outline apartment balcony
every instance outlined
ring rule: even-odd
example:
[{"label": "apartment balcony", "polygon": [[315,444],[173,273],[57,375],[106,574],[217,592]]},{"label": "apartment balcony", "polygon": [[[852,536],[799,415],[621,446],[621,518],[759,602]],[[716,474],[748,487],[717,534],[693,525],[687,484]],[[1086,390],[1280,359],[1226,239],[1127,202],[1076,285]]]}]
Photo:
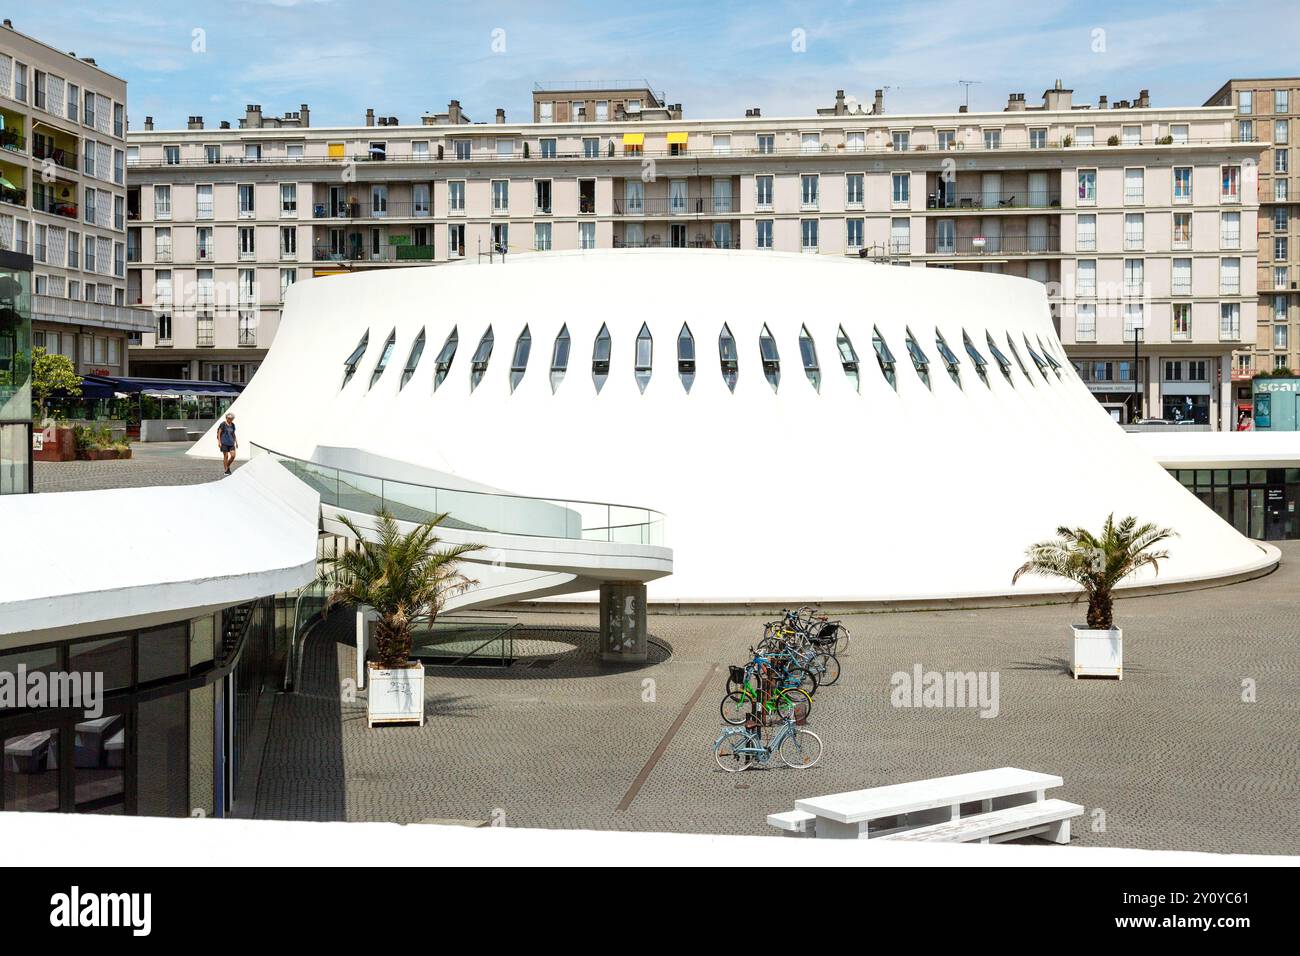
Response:
[{"label": "apartment balcony", "polygon": [[32,318],[43,321],[77,325],[84,325],[128,331],[153,331],[155,327],[154,316],[147,310],[37,294],[32,294]]},{"label": "apartment balcony", "polygon": [[1059,209],[1061,205],[1061,194],[1059,189],[1044,190],[996,191],[992,192],[974,191],[969,192],[932,190],[927,195],[927,209],[957,212],[981,212],[1011,209]]},{"label": "apartment balcony", "polygon": [[238,329],[237,338],[237,346],[243,348],[255,348],[257,345],[257,331],[255,327],[242,326]]},{"label": "apartment balcony", "polygon": [[388,201],[378,208],[371,202],[314,203],[313,208],[313,218],[342,220],[367,219],[431,218],[431,211],[429,202],[395,201]]},{"label": "apartment balcony", "polygon": [[79,205],[71,199],[61,199],[48,192],[38,193],[34,196],[32,208],[36,211],[43,212],[75,220],[79,217]]},{"label": "apartment balcony", "polygon": [[711,216],[723,215],[730,216],[740,213],[739,201],[735,198],[705,197],[692,197],[631,199],[624,197],[614,199],[614,215],[641,218]]},{"label": "apartment balcony", "polygon": [[996,259],[1009,256],[1024,256],[1028,257],[1059,254],[1061,250],[1059,232],[1049,232],[1045,234],[960,237],[947,238],[934,235],[927,235],[924,255],[970,259]]},{"label": "apartment balcony", "polygon": [[38,142],[33,144],[32,154],[35,159],[43,161],[47,159],[63,169],[75,172],[78,168],[78,158],[75,146],[70,147],[60,146],[47,142]]},{"label": "apartment balcony", "polygon": [[[0,130],[0,148],[16,153],[25,154],[27,147],[25,137],[18,130],[9,128],[7,124],[5,129]],[[1,116],[5,111],[0,111]]]},{"label": "apartment balcony", "polygon": [[27,204],[27,192],[23,189],[12,188],[0,186],[0,202],[25,208]]},{"label": "apartment balcony", "polygon": [[387,262],[432,261],[434,257],[434,247],[430,245],[382,245],[377,253],[367,247],[353,246],[344,251],[334,250],[327,246],[317,245],[313,249],[313,260],[328,262]]}]

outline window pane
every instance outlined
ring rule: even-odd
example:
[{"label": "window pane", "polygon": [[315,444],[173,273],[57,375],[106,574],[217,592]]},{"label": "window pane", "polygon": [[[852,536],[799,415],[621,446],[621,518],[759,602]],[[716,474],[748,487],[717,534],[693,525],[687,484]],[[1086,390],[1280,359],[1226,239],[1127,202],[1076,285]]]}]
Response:
[{"label": "window pane", "polygon": [[70,645],[68,671],[76,673],[103,672],[103,688],[105,692],[129,687],[132,682],[132,639],[130,635],[84,642]]},{"label": "window pane", "polygon": [[189,730],[187,720],[190,695],[178,693],[142,703],[138,705],[136,774],[137,796],[137,811],[140,815],[181,817],[190,815],[188,766]]},{"label": "window pane", "polygon": [[51,728],[11,737],[4,740],[3,770],[4,784],[4,810],[9,811],[50,812],[59,810],[59,776],[58,765],[59,731]]},{"label": "window pane", "polygon": [[181,622],[141,632],[139,638],[139,658],[138,662],[139,682],[143,683],[183,675],[187,673],[188,622]]}]

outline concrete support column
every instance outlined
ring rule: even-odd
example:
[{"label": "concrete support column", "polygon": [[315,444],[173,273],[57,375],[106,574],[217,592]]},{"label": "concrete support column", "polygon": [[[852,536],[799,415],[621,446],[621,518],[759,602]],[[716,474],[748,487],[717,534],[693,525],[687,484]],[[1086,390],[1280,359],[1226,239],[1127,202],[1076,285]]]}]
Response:
[{"label": "concrete support column", "polygon": [[600,588],[600,645],[601,661],[611,663],[638,663],[647,661],[646,585],[629,582],[604,582]]}]

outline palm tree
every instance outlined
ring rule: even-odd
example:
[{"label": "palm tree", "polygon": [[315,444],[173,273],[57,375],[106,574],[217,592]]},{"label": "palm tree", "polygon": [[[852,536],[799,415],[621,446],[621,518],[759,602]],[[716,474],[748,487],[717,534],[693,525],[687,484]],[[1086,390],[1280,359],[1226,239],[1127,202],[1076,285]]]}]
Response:
[{"label": "palm tree", "polygon": [[380,668],[400,668],[407,664],[415,621],[426,620],[431,624],[450,597],[477,583],[457,570],[463,555],[481,549],[480,544],[460,544],[441,549],[435,531],[448,515],[440,513],[404,535],[388,510],[377,511],[377,540],[368,540],[346,516],[338,518],[357,540],[359,546],[323,563],[320,581],[332,589],[326,609],[342,603],[371,607],[380,616],[375,628],[377,658]]},{"label": "palm tree", "polygon": [[1088,598],[1087,624],[1090,629],[1109,630],[1113,627],[1112,591],[1121,581],[1144,567],[1151,566],[1158,574],[1159,562],[1168,558],[1168,551],[1152,551],[1152,546],[1177,535],[1171,529],[1159,527],[1152,523],[1138,524],[1136,517],[1128,516],[1116,524],[1113,513],[1105,519],[1100,536],[1082,528],[1058,527],[1056,539],[1033,544],[1026,551],[1027,560],[1013,575],[1013,585],[1025,574],[1061,577],[1079,584]]}]

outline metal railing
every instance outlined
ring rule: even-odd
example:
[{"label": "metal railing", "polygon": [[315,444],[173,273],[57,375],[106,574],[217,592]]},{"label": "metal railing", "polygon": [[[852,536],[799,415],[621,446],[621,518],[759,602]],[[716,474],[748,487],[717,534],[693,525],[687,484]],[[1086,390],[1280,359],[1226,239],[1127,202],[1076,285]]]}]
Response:
[{"label": "metal railing", "polygon": [[632,544],[662,545],[664,541],[664,515],[646,508],[585,501],[542,498],[437,487],[369,475],[279,453],[254,443],[253,454],[269,454],[320,494],[322,505],[368,515],[385,509],[400,521],[423,522],[446,512],[443,528],[495,534]]},{"label": "metal railing", "polygon": [[674,244],[670,238],[665,239],[657,235],[653,235],[641,240],[630,240],[616,236],[613,240],[613,248],[677,248],[740,249],[740,243],[738,238],[719,241],[712,238],[699,236],[690,238],[684,243]]},{"label": "metal railing", "polygon": [[431,218],[432,214],[429,202],[400,201],[390,200],[377,209],[372,201],[354,201],[335,203],[314,203],[312,209],[312,219],[376,219]]},{"label": "metal railing", "polygon": [[687,217],[705,215],[737,215],[740,211],[740,202],[734,198],[690,196],[691,197],[664,198],[660,197],[639,199],[618,198],[614,199],[614,214],[620,216],[638,217],[677,216]]},{"label": "metal railing", "polygon": [[515,632],[519,626],[513,618],[439,614],[432,623],[417,625],[414,630],[410,655],[414,659],[426,664],[440,666],[478,665],[509,666],[515,659]]},{"label": "metal railing", "polygon": [[954,210],[958,211],[1000,209],[1052,209],[1061,207],[1061,190],[1025,190],[992,193],[977,191],[949,193],[928,192],[926,209]]},{"label": "metal railing", "polygon": [[60,199],[49,192],[42,193],[38,192],[33,195],[33,209],[39,211],[72,219],[78,219],[79,207],[75,201]]},{"label": "metal railing", "polygon": [[[606,134],[606,140],[597,156],[580,149],[543,155],[539,143],[533,140],[521,140],[523,148],[504,154],[486,148],[473,150],[468,158],[459,158],[448,148],[441,158],[434,149],[429,152],[397,152],[391,149],[380,155],[359,152],[337,156],[307,155],[303,156],[223,157],[221,165],[265,166],[339,165],[365,163],[412,163],[421,165],[455,163],[493,164],[526,163],[547,160],[585,160],[590,162],[620,159],[639,162],[644,158],[728,161],[751,156],[785,157],[804,156],[834,159],[867,155],[895,155],[957,152],[986,153],[1046,152],[1055,150],[1084,151],[1115,149],[1183,148],[1207,145],[1228,145],[1255,142],[1234,137],[1203,138],[1176,143],[1144,143],[1113,146],[1103,143],[1081,145],[1052,140],[1040,145],[1025,143],[1003,143],[998,146],[986,146],[981,142],[944,148],[922,144],[896,149],[889,143],[857,147],[825,143],[812,148],[803,145],[773,148],[732,146],[726,151],[714,149],[710,142],[694,150],[682,147],[657,149],[638,147],[625,150],[615,135]],[[214,166],[204,158],[184,158],[168,164],[162,156],[137,158],[127,162],[132,167],[191,166]],[[665,135],[667,130],[649,130],[637,123],[632,131],[652,135]],[[411,127],[407,135],[419,135]],[[702,131],[699,135],[708,136],[712,131]]]},{"label": "metal railing", "polygon": [[356,262],[432,261],[435,257],[434,247],[430,245],[383,245],[377,253],[367,246],[351,246],[345,250],[335,250],[325,246],[318,245],[313,248],[313,261]]},{"label": "metal railing", "polygon": [[1053,254],[1061,251],[1059,233],[1051,232],[1041,235],[1012,235],[942,238],[932,235],[926,237],[925,255],[976,256],[990,256]]},{"label": "metal railing", "polygon": [[35,142],[33,146],[32,153],[33,157],[41,160],[48,159],[60,167],[74,171],[78,169],[77,154],[75,148],[71,149],[60,147],[44,142]]}]

